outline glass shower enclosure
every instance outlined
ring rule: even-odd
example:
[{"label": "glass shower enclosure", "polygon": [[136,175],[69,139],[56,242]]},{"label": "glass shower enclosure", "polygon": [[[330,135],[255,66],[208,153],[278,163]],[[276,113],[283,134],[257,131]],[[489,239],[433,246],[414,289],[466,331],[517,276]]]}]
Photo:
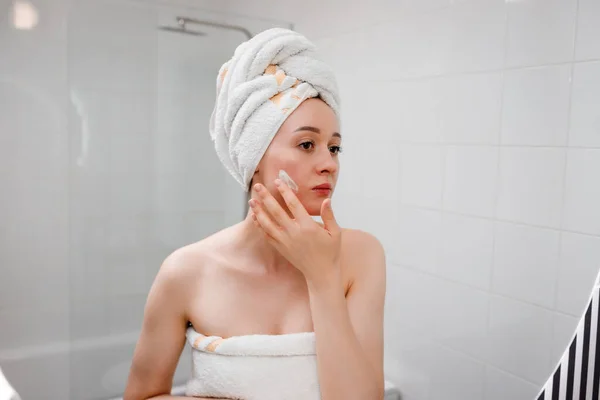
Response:
[{"label": "glass shower enclosure", "polygon": [[[0,61],[0,185],[12,196],[2,196],[0,310],[0,367],[24,399],[65,400],[110,399],[122,396],[141,325],[146,297],[161,263],[174,249],[199,240],[245,217],[245,193],[219,163],[207,128],[216,93],[216,78],[220,66],[231,57],[237,45],[262,30],[275,26],[291,28],[289,23],[236,15],[234,10],[211,11],[196,6],[200,1],[184,0],[61,0],[15,1],[10,4],[8,17],[0,20],[0,52],[9,56]],[[187,346],[176,371],[174,385],[184,384],[192,370]],[[38,17],[32,29],[22,30],[15,21],[25,6]]]}]

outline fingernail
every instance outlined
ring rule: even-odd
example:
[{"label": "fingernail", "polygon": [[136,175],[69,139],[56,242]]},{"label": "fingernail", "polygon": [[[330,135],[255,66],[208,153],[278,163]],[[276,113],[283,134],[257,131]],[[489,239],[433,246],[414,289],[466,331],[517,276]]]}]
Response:
[{"label": "fingernail", "polygon": [[252,200],[249,200],[248,205],[249,203],[250,207],[254,208],[256,205],[256,201],[254,199],[250,199]]},{"label": "fingernail", "polygon": [[279,179],[277,179],[274,181],[276,186],[279,187],[281,184],[281,180]]},{"label": "fingernail", "polygon": [[261,190],[261,186],[260,184],[256,184],[255,187],[255,189],[257,192]]}]

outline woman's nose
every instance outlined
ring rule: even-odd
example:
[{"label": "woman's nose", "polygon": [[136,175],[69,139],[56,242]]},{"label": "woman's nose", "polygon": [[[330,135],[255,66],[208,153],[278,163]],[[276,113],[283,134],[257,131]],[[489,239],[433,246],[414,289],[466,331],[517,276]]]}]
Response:
[{"label": "woman's nose", "polygon": [[321,173],[326,171],[330,173],[334,173],[337,169],[338,165],[335,159],[333,154],[328,150],[320,153],[319,158],[319,166],[318,168]]}]

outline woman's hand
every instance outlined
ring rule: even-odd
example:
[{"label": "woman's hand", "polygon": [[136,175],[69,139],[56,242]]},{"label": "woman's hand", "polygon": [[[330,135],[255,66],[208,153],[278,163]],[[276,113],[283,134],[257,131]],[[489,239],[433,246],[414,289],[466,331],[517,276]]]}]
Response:
[{"label": "woman's hand", "polygon": [[309,283],[316,284],[323,280],[329,279],[339,273],[339,263],[341,243],[341,230],[334,217],[330,199],[325,199],[321,206],[321,217],[324,223],[324,227],[312,219],[292,190],[278,178],[275,183],[294,218],[290,218],[288,214],[263,185],[259,184],[254,185],[260,199],[251,199],[249,203],[252,209],[254,222],[263,232],[266,238],[291,264],[302,272]]}]

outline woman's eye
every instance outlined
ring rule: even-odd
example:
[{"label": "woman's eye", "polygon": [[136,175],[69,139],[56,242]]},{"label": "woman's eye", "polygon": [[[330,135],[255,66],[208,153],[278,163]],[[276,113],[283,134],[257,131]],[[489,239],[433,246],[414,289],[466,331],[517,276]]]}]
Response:
[{"label": "woman's eye", "polygon": [[338,154],[342,152],[342,147],[340,146],[332,146],[331,145],[330,150],[333,154]]},{"label": "woman's eye", "polygon": [[[300,144],[299,146],[300,146],[305,150],[310,150],[312,146],[313,148],[315,145],[314,143],[309,141],[310,142],[305,142]],[[330,146],[329,149],[332,154],[337,154],[342,152],[342,147],[340,146]]]}]

